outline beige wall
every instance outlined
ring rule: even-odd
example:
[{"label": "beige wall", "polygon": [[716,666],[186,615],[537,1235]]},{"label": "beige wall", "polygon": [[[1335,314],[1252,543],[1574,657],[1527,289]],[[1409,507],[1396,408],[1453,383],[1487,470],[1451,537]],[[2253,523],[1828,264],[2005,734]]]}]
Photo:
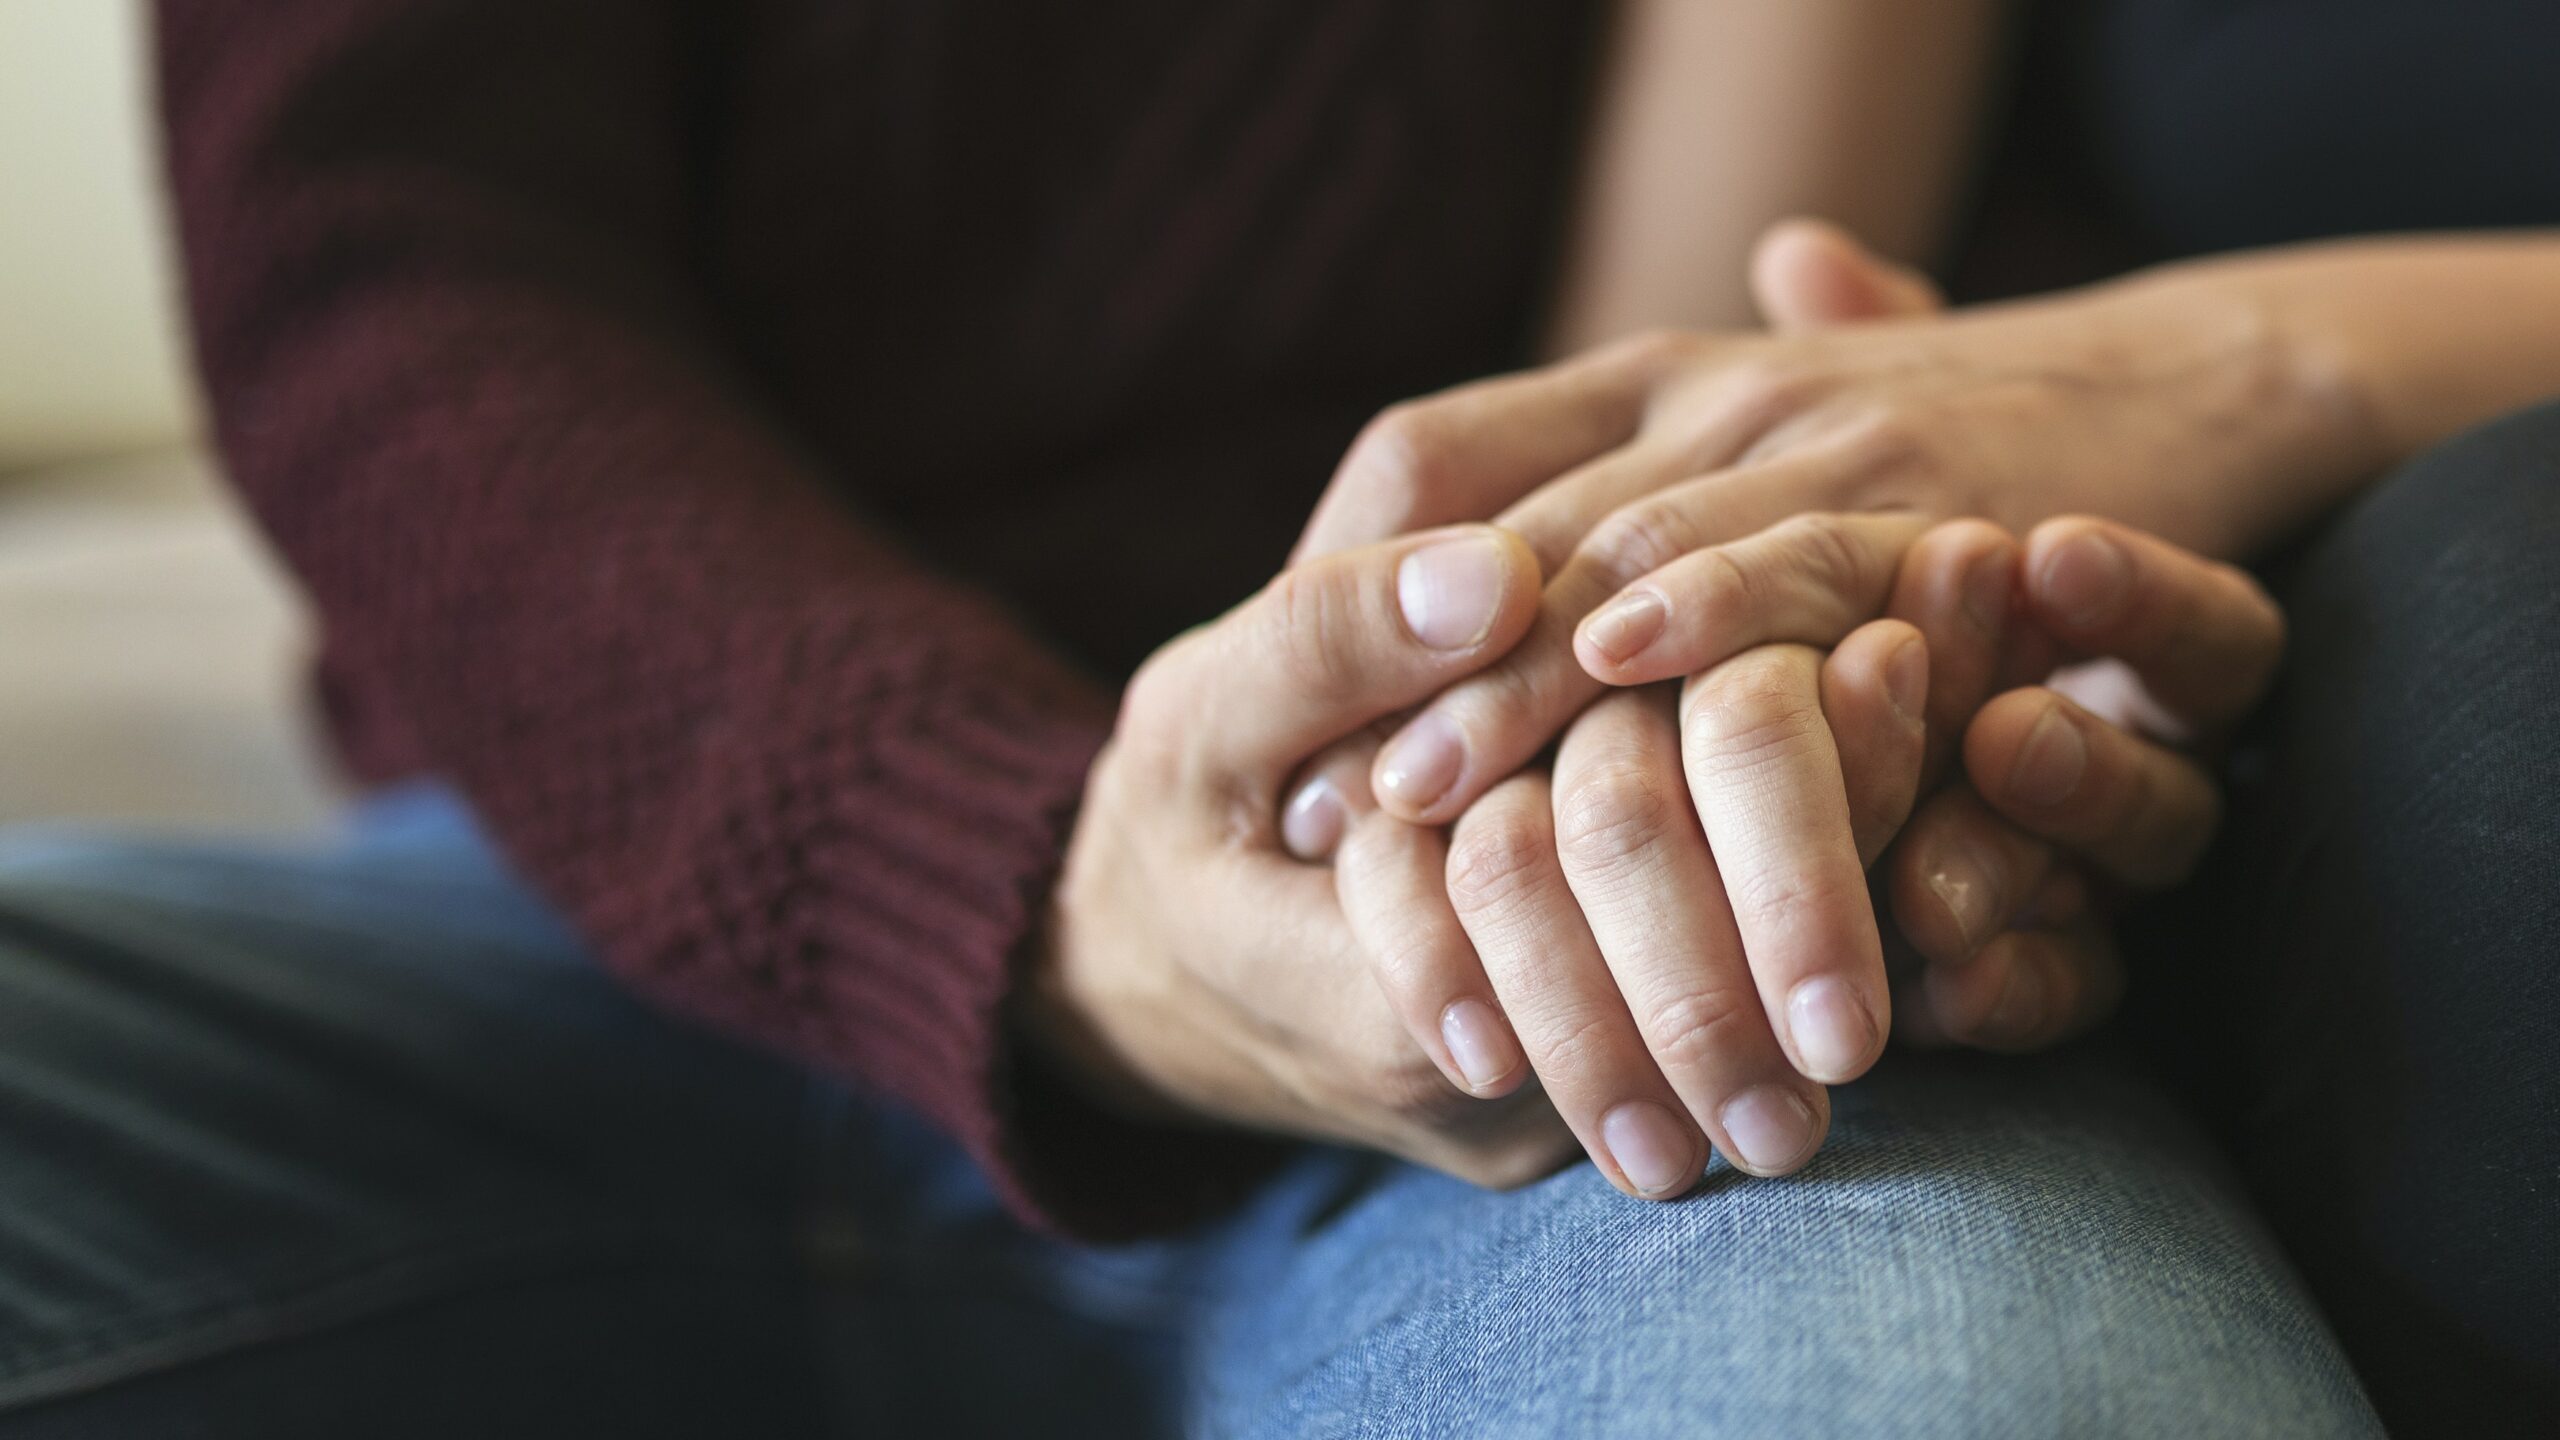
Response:
[{"label": "beige wall", "polygon": [[178,337],[174,285],[165,245],[140,6],[127,0],[0,0],[0,473],[57,460],[166,446],[191,432],[193,407]]}]

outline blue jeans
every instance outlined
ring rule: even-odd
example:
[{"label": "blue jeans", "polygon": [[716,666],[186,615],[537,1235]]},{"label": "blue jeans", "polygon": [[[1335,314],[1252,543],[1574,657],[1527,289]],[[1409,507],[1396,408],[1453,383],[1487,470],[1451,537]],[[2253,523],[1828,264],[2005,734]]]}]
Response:
[{"label": "blue jeans", "polygon": [[558,919],[506,872],[454,801],[424,789],[376,802],[327,845],[261,849],[19,833],[0,855],[0,1436],[888,1435],[2349,1436],[2379,1432],[2339,1349],[2208,1150],[2155,1094],[2098,1051],[2041,1061],[1896,1058],[1841,1094],[1830,1147],[1801,1178],[1753,1181],[1720,1167],[1695,1197],[1666,1207],[1624,1200],[1583,1165],[1504,1195],[1370,1156],[1311,1147],[1235,1215],[1165,1241],[1101,1250],[1040,1239],[1009,1223],[966,1160],[912,1120],[837,1086],[651,1014],[602,977]]}]

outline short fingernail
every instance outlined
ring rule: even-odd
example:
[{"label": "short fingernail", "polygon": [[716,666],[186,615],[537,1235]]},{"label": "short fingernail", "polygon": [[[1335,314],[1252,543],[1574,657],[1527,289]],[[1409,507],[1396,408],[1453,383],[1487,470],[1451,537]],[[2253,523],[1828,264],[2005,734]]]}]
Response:
[{"label": "short fingernail", "polygon": [[1506,577],[1504,547],[1497,537],[1479,534],[1432,543],[1406,556],[1398,570],[1398,601],[1409,629],[1424,645],[1437,650],[1458,650],[1482,640],[1492,627],[1504,593]]},{"label": "short fingernail", "polygon": [[1438,712],[1425,712],[1389,742],[1378,761],[1377,784],[1380,790],[1417,812],[1438,801],[1456,782],[1465,759],[1462,741],[1455,724]]},{"label": "short fingernail", "polygon": [[1928,887],[1947,909],[1968,951],[1979,948],[1989,937],[1998,905],[1987,870],[1962,846],[1942,847],[1935,866],[1925,875]]},{"label": "short fingernail", "polygon": [[1898,646],[1885,662],[1883,673],[1887,700],[1897,720],[1907,729],[1920,729],[1926,700],[1927,678],[1927,649],[1922,641],[1913,638]]},{"label": "short fingernail", "polygon": [[2056,548],[2046,561],[2041,576],[2042,599],[2054,614],[2075,627],[2087,628],[2106,623],[2123,608],[2132,585],[2132,563],[2121,546],[2101,533],[2080,533]]},{"label": "short fingernail", "polygon": [[1602,1141],[1629,1183],[1647,1198],[1663,1198],[1689,1187],[1703,1170],[1687,1129],[1661,1105],[1645,1101],[1629,1101],[1610,1110],[1601,1123]]},{"label": "short fingernail", "polygon": [[1506,1024],[1491,1007],[1475,999],[1462,999],[1448,1005],[1441,1018],[1441,1034],[1447,1050],[1469,1089],[1479,1092],[1488,1091],[1508,1077],[1523,1063],[1521,1054]]},{"label": "short fingernail", "polygon": [[1852,1078],[1872,1059],[1881,1035],[1875,1017],[1852,985],[1838,976],[1818,976],[1796,984],[1787,1000],[1787,1021],[1796,1052],[1808,1078],[1834,1084]]},{"label": "short fingernail", "polygon": [[1328,777],[1318,776],[1302,786],[1284,809],[1280,826],[1285,847],[1297,858],[1311,861],[1326,858],[1340,842],[1349,813],[1338,786]]},{"label": "short fingernail", "polygon": [[1985,556],[1977,561],[1965,579],[1963,601],[1967,614],[1985,635],[1997,638],[2004,634],[2014,589],[2011,558],[2005,551]]},{"label": "short fingernail", "polygon": [[1743,1168],[1762,1173],[1779,1173],[1793,1168],[1811,1149],[1815,1134],[1815,1118],[1811,1107],[1790,1089],[1779,1085],[1759,1085],[1729,1100],[1718,1115],[1734,1152],[1733,1157]]},{"label": "short fingernail", "polygon": [[2013,800],[2030,806],[2051,807],[2067,801],[2077,789],[2089,761],[2088,746],[2077,725],[2064,715],[2058,705],[2048,705],[2021,745],[2009,777],[2008,788]]},{"label": "short fingernail", "polygon": [[1660,635],[1667,617],[1667,605],[1655,592],[1639,590],[1622,596],[1584,621],[1583,632],[1590,645],[1613,664],[1623,665],[1647,648]]}]

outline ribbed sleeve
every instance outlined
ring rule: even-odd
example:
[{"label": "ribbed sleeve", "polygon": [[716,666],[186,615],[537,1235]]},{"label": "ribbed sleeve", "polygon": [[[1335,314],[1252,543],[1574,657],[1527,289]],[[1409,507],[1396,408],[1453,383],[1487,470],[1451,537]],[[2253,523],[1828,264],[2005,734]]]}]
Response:
[{"label": "ribbed sleeve", "polygon": [[1150,1139],[1046,1095],[1039,1144],[1018,1144],[1002,1072],[1001,1007],[1110,715],[1110,696],[1034,645],[992,603],[925,570],[854,518],[861,477],[822,475],[758,409],[685,282],[688,23],[674,6],[531,0],[167,0],[158,33],[174,187],[197,344],[224,460],[317,604],[334,696],[358,760],[422,762],[459,783],[520,866],[584,928],[608,965],[656,999],[907,1102],[971,1148],[1025,1215],[1100,1235],[1183,1215],[1227,1169],[1198,1164],[1199,1184],[1166,1186],[1138,1162]]}]

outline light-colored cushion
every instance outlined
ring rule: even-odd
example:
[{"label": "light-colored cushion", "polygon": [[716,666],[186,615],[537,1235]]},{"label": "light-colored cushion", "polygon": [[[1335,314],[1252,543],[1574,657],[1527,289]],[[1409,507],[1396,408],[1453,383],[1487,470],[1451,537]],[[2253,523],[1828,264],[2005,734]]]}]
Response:
[{"label": "light-colored cushion", "polygon": [[[194,407],[185,372],[145,58],[143,21],[137,0],[0,0],[0,488],[9,473],[39,464],[168,446],[191,432]],[[243,23],[254,23],[255,4],[244,6]]]},{"label": "light-colored cushion", "polygon": [[289,832],[320,824],[337,795],[304,703],[308,625],[297,599],[202,456],[184,449],[151,456],[25,472],[0,483],[0,824],[39,818],[105,819],[165,828]]}]

